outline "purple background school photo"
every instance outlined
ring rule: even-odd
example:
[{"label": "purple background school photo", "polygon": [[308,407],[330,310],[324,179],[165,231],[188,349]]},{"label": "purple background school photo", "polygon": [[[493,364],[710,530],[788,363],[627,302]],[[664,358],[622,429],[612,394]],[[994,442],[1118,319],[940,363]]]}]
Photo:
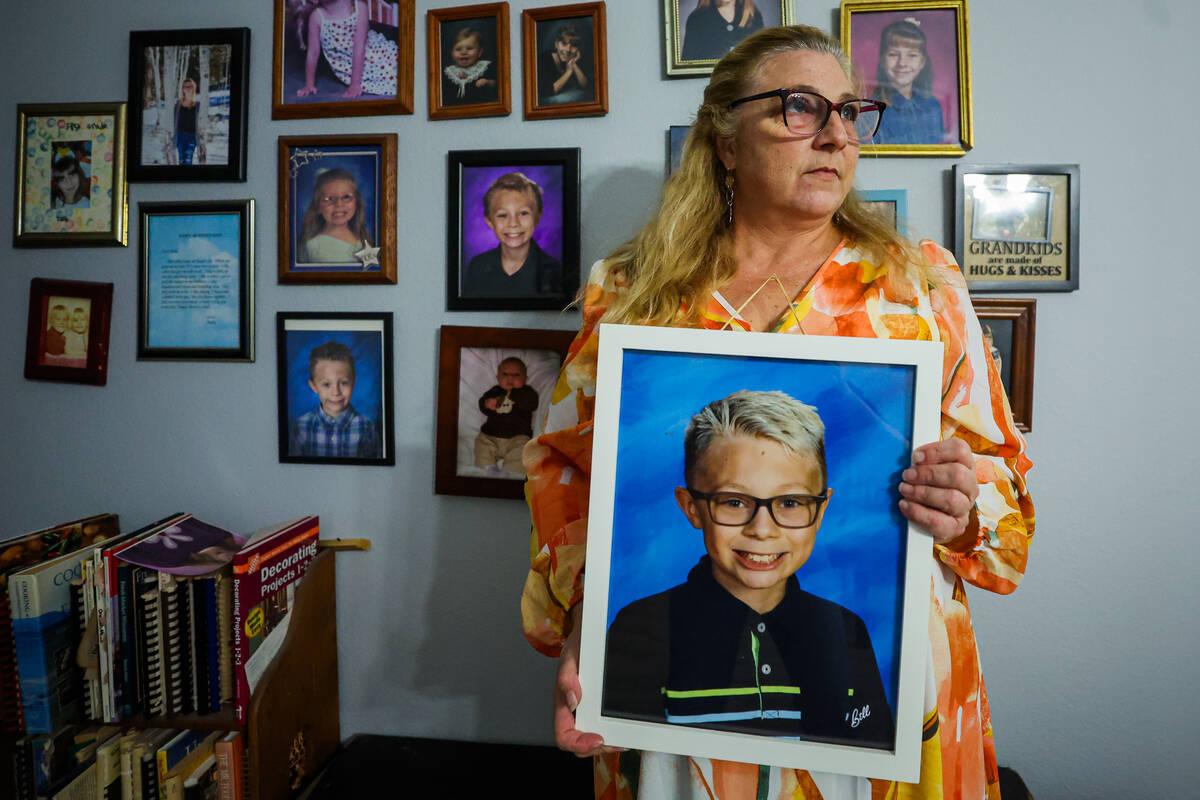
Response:
[{"label": "purple background school photo", "polygon": [[899,473],[910,464],[914,368],[902,365],[883,365],[637,351],[626,351],[623,359],[607,625],[626,604],[680,584],[705,551],[701,531],[693,529],[676,504],[674,488],[683,485],[683,441],[689,420],[706,404],[740,389],[782,391],[817,409],[826,427],[826,455],[829,486],[834,489],[811,557],[796,574],[802,589],[851,609],[866,623],[887,694],[894,711],[898,674],[906,521],[897,509]]},{"label": "purple background school photo", "polygon": [[956,13],[951,9],[933,9],[886,12],[857,12],[851,16],[851,60],[864,82],[864,93],[870,97],[875,89],[880,50],[880,38],[883,28],[894,22],[911,17],[917,19],[926,38],[928,58],[933,68],[933,93],[941,105],[948,143],[958,143],[960,139],[957,39]]},{"label": "purple background school photo", "polygon": [[[304,216],[313,200],[314,185],[319,176],[328,170],[338,168],[344,169],[352,175],[362,198],[368,231],[373,245],[379,246],[379,229],[377,191],[380,182],[381,148],[368,145],[330,146],[318,148],[292,148],[293,155],[298,149],[311,150],[319,149],[324,155],[301,165],[291,181],[290,213],[291,221],[291,260],[293,270],[317,269],[321,271],[363,271],[363,266],[356,264],[317,264],[301,265],[296,263]],[[382,268],[376,263],[367,271],[376,271]]]},{"label": "purple background school photo", "polygon": [[498,240],[484,218],[483,198],[487,190],[496,179],[511,172],[520,172],[540,186],[543,191],[543,213],[532,237],[544,251],[561,262],[563,250],[563,167],[559,165],[502,165],[485,167],[467,166],[462,167],[462,257],[460,261],[460,273],[464,282],[467,265],[475,255],[498,247]]}]

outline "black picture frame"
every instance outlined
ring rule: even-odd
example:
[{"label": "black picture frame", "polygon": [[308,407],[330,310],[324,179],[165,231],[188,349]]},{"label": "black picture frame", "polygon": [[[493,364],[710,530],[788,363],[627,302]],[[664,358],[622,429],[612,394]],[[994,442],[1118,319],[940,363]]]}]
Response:
[{"label": "black picture frame", "polygon": [[[137,360],[254,361],[254,199],[138,203],[139,226]],[[228,344],[202,344],[206,336],[212,339],[218,328],[226,329],[217,337]],[[203,314],[203,324],[214,326],[212,334],[195,328]],[[202,243],[194,253],[192,239]],[[229,249],[222,249],[222,244],[233,244]],[[235,326],[230,337],[229,322]],[[237,258],[231,270],[231,256]],[[161,337],[173,340],[169,345]]]},{"label": "black picture frame", "polygon": [[[284,463],[395,466],[393,356],[393,312],[281,312],[276,313],[279,462]],[[335,456],[306,453],[292,441],[291,426],[293,419],[300,423],[304,417],[293,413],[303,407],[317,413],[311,394],[316,393],[310,382],[309,357],[314,347],[327,342],[339,342],[351,352],[354,362],[354,384],[344,405],[353,405],[356,413],[374,424],[378,450],[376,455]]]},{"label": "black picture frame", "polygon": [[[580,148],[452,151],[448,153],[447,262],[447,310],[507,310],[562,309],[572,301],[578,289],[580,274]],[[538,288],[524,292],[521,285],[503,286],[497,270],[501,270],[502,247],[481,209],[487,189],[501,176],[517,172],[539,187],[542,209],[529,239],[536,247],[513,275],[532,266],[538,270],[526,276],[525,283],[532,281]]]},{"label": "black picture frame", "polygon": [[[128,178],[129,182],[184,181],[246,181],[247,124],[250,28],[212,28],[150,31],[132,31],[130,35],[128,117]],[[196,137],[192,158],[198,152],[208,161],[207,149],[213,148],[212,163],[179,164],[182,147],[177,134],[174,149],[168,140],[150,163],[146,163],[146,150],[175,129],[176,122],[165,95],[168,85],[179,87],[179,92],[171,90],[172,97],[181,91],[189,79],[195,86],[197,79],[190,67],[177,67],[167,74],[163,63],[168,49],[186,48],[189,60],[194,48],[197,58],[208,58],[210,77],[199,74],[199,95],[212,108],[228,107],[227,112],[217,111],[218,127],[227,126],[224,138],[225,155],[222,162],[219,152],[222,136],[219,129],[208,143]],[[227,82],[226,88],[206,91],[214,71],[220,82]],[[211,49],[229,47],[227,59],[214,59]],[[153,137],[146,135],[151,110],[155,120]],[[171,116],[169,129],[161,123],[167,115]],[[147,108],[147,103],[158,103],[156,108]],[[227,103],[219,101],[227,95]]]},{"label": "black picture frame", "polygon": [[[993,164],[989,165],[954,165],[955,204],[954,209],[955,254],[971,292],[1067,292],[1079,289],[1079,247],[1080,169],[1078,164]],[[980,187],[1002,194],[1030,198],[1026,206],[1001,199],[981,203]],[[990,214],[981,224],[982,214]]]}]

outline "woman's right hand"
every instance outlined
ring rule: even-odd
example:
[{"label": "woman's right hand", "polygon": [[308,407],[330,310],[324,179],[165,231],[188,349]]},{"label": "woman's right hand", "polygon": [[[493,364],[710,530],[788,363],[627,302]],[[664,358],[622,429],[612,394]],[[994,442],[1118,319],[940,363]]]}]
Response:
[{"label": "woman's right hand", "polygon": [[603,739],[599,734],[587,733],[577,730],[575,722],[575,712],[582,695],[578,674],[582,603],[577,603],[571,611],[571,631],[564,643],[560,656],[554,691],[554,727],[557,747],[582,758],[594,756],[607,752],[620,752],[621,748],[611,748],[604,745]]}]

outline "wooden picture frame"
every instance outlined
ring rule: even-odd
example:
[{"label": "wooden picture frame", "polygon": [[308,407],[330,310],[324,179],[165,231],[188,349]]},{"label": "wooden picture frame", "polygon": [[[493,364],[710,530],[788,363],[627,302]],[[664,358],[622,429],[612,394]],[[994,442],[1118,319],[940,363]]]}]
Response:
[{"label": "wooden picture frame", "polygon": [[[580,285],[580,152],[578,148],[454,151],[448,152],[447,203],[447,310],[519,310],[548,309],[561,310],[572,301]],[[509,212],[500,201],[507,197],[521,206],[510,214],[514,219],[525,210],[532,216],[532,229],[521,224],[519,231],[525,241],[509,245],[502,239],[484,205],[491,196],[494,212],[507,220]],[[524,249],[524,261],[510,274],[504,266],[505,256]]]},{"label": "wooden picture frame", "polygon": [[[862,154],[898,156],[961,156],[973,146],[973,124],[967,0],[842,0],[840,14],[842,47],[865,80],[864,95],[887,103],[875,138],[861,145]],[[911,69],[912,59],[919,59],[920,68]],[[887,52],[893,53],[892,67],[888,66]]]},{"label": "wooden picture frame", "polygon": [[795,20],[790,0],[756,0],[754,14],[741,19],[725,20],[713,4],[699,9],[697,0],[662,0],[665,25],[665,72],[668,77],[700,77],[709,75],[717,62],[731,47],[760,28],[794,24]]},{"label": "wooden picture frame", "polygon": [[393,312],[276,312],[279,462],[286,463],[395,466],[393,361]]},{"label": "wooden picture frame", "polygon": [[[246,181],[247,122],[250,28],[215,28],[131,32],[129,63],[128,178],[131,182],[154,181]],[[194,105],[209,112],[188,114],[183,102],[190,92]]]},{"label": "wooden picture frame", "polygon": [[530,413],[530,430],[536,434],[549,408],[551,393],[576,331],[450,326],[440,327],[436,442],[435,493],[443,494],[516,499],[524,499],[523,469],[517,470],[520,459],[519,449],[525,439],[518,436],[498,437],[518,440],[508,443],[483,433],[482,426],[507,424],[510,418],[497,415],[494,423],[481,407],[487,395],[499,388],[500,373],[507,359],[520,358],[526,377],[521,383],[536,392],[536,409],[522,411],[519,399],[507,414]]},{"label": "wooden picture frame", "polygon": [[[427,12],[427,51],[429,115],[431,119],[449,119],[509,115],[511,111],[511,63],[509,33],[509,3],[500,2],[432,10]],[[459,64],[455,50],[462,36],[468,50],[463,55],[463,60],[476,59],[470,64]],[[472,41],[476,49],[470,49]]]},{"label": "wooden picture frame", "polygon": [[906,234],[908,213],[907,204],[907,190],[898,189],[894,190],[861,190],[859,195],[863,203],[872,209],[881,213],[889,223],[901,234]]},{"label": "wooden picture frame", "polygon": [[[320,40],[320,25],[313,26],[313,16],[325,13],[317,3],[292,0],[272,0],[274,4],[272,90],[272,119],[290,119],[413,114],[414,78],[415,0],[353,0],[356,15],[364,7],[369,15],[369,29],[366,51],[379,54],[369,57],[368,65],[377,64],[375,69],[365,66],[362,93],[355,97],[346,97],[352,77],[353,62],[336,51],[332,63],[323,51],[313,56],[313,45]],[[395,58],[395,79],[391,80],[390,61]],[[348,15],[332,22],[347,24]],[[310,85],[307,72],[311,69],[313,78]]]},{"label": "wooden picture frame", "polygon": [[112,310],[113,284],[81,281],[33,278],[31,282],[24,375],[28,379],[106,385],[108,371],[109,339]]},{"label": "wooden picture frame", "polygon": [[[788,343],[771,334],[603,324],[599,331],[595,408],[579,677],[582,687],[577,727],[602,735],[607,745],[910,782],[919,779],[925,692],[931,543],[928,535],[898,513],[900,465],[908,464],[917,446],[937,440],[943,352],[939,343],[811,335]],[[817,502],[808,522],[747,555],[741,527],[713,524],[709,491],[734,491],[760,498],[795,492],[787,509],[799,511],[801,494]],[[702,410],[723,398],[751,415],[761,414],[824,432],[799,455],[776,437],[735,437],[710,458],[689,431]],[[786,509],[771,502],[760,522],[767,528]],[[750,498],[742,496],[725,508],[745,508]]]},{"label": "wooden picture frame", "polygon": [[1073,292],[1079,288],[1079,164],[1022,164],[966,165],[954,165],[955,203],[955,254],[971,291]]},{"label": "wooden picture frame", "polygon": [[228,200],[140,203],[137,356],[138,360],[254,361],[254,199]]},{"label": "wooden picture frame", "polygon": [[[364,134],[354,135],[280,137],[278,141],[278,281],[282,284],[396,284],[397,277],[396,222],[397,194],[397,134]],[[323,214],[327,195],[318,196],[318,190],[326,184],[337,185],[340,196],[355,195],[356,212],[348,220],[329,222]],[[343,215],[347,201],[342,199],[329,208],[332,214]],[[340,227],[348,230],[353,244],[338,235]]]},{"label": "wooden picture frame", "polygon": [[973,297],[972,302],[984,333],[984,338],[997,365],[1010,405],[1015,424],[1020,431],[1029,432],[1032,428],[1033,389],[1036,322],[1036,298],[989,298]]},{"label": "wooden picture frame", "polygon": [[[606,115],[608,111],[607,53],[606,40],[606,10],[604,1],[526,9],[522,15],[524,100],[524,119],[543,119]],[[559,74],[559,80],[565,79],[565,85],[556,86],[555,74],[567,62],[572,63]],[[560,60],[559,52],[566,53],[566,62]],[[567,77],[574,70],[575,76]]]},{"label": "wooden picture frame", "polygon": [[17,124],[13,246],[126,246],[128,234],[126,166],[126,103],[19,104],[17,108]]}]

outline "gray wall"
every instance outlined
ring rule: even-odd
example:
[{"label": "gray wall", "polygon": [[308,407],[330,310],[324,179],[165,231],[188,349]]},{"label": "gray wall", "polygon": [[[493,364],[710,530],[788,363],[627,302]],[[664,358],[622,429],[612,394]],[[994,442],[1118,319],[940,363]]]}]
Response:
[{"label": "gray wall", "polygon": [[[249,178],[246,184],[133,185],[130,200],[257,198],[257,360],[254,364],[156,363],[135,361],[136,248],[2,250],[0,365],[7,458],[1,466],[5,535],[100,510],[117,511],[130,529],[177,509],[243,532],[302,512],[321,515],[324,536],[369,537],[372,551],[338,556],[342,731],[530,742],[548,742],[552,663],[528,649],[520,635],[517,600],[527,563],[528,518],[519,502],[435,496],[432,489],[437,328],[442,324],[573,328],[579,317],[569,313],[446,313],[444,309],[444,163],[447,149],[578,145],[583,151],[583,254],[588,263],[628,237],[647,216],[661,181],[666,126],[687,122],[702,90],[702,80],[661,80],[660,2],[609,2],[610,114],[597,119],[524,122],[519,118],[431,122],[426,117],[424,32],[416,43],[418,113],[412,116],[273,122],[270,118],[271,3],[216,0],[200,3],[54,1],[11,5],[0,51],[1,151],[12,153],[15,103],[117,100],[126,96],[128,30],[230,25],[252,28]],[[1175,0],[1106,5],[1077,1],[975,0],[970,7],[976,146],[961,162],[1076,162],[1082,169],[1081,291],[1039,296],[1031,485],[1040,515],[1026,582],[1012,598],[971,592],[992,705],[1000,763],[1018,766],[1038,797],[1167,797],[1194,792],[1199,735],[1191,677],[1200,661],[1194,560],[1197,361],[1189,312],[1200,288],[1184,237],[1194,227],[1197,113],[1191,91],[1200,21],[1192,3]],[[275,281],[276,136],[362,131],[399,133],[399,284],[394,287],[281,287]],[[278,310],[383,310],[396,312],[396,468],[282,465],[277,462],[273,314]],[[106,388],[26,381],[22,376],[29,278],[37,276],[115,283],[109,383]],[[950,242],[951,159],[867,158],[858,167],[862,188],[908,188],[912,223],[920,233]],[[801,3],[801,20],[829,28],[837,16],[833,5]],[[514,0],[511,30],[519,54],[520,10],[539,3]],[[12,157],[0,158],[0,187],[12,186]],[[10,189],[2,188],[0,219],[10,219]],[[428,8],[448,4],[418,2],[418,32]]]}]

